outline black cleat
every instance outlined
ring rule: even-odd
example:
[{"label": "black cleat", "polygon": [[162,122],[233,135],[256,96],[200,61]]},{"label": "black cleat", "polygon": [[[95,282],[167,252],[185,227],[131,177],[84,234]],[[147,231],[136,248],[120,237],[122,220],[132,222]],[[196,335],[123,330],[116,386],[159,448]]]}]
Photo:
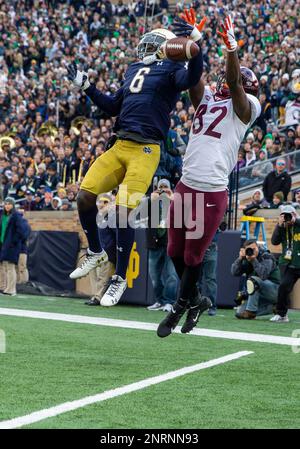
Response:
[{"label": "black cleat", "polygon": [[86,301],[85,304],[91,306],[100,306],[100,301],[97,297],[93,296],[93,297]]},{"label": "black cleat", "polygon": [[190,306],[189,310],[188,310],[186,319],[181,329],[182,334],[183,333],[187,333],[191,331],[197,324],[199,320],[200,317],[204,311],[212,307],[212,303],[210,299],[204,296],[199,296],[198,302],[199,303],[193,306]]},{"label": "black cleat", "polygon": [[181,306],[177,302],[172,308],[171,310],[159,325],[157,331],[157,335],[162,338],[166,337],[171,334],[172,330],[176,327],[184,313],[186,309],[186,305]]}]

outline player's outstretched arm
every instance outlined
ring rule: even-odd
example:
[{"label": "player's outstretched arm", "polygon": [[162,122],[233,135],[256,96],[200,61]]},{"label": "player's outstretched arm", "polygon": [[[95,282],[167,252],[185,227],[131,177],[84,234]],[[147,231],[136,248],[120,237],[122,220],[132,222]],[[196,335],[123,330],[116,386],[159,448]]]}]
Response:
[{"label": "player's outstretched arm", "polygon": [[67,67],[69,80],[73,82],[74,86],[85,92],[89,97],[98,107],[111,116],[115,116],[119,115],[123,98],[123,89],[121,88],[113,95],[109,96],[104,94],[97,89],[93,83],[92,85],[89,81],[87,72],[79,71],[76,64],[74,62]]},{"label": "player's outstretched arm", "polygon": [[189,96],[193,106],[195,110],[197,109],[203,97],[205,86],[204,81],[200,78],[199,82],[194,86],[192,86],[189,90]]},{"label": "player's outstretched arm", "polygon": [[173,25],[173,30],[176,36],[190,38],[198,44],[200,50],[198,55],[196,57],[189,61],[187,69],[183,69],[176,72],[175,77],[175,82],[178,90],[184,90],[189,89],[191,100],[194,106],[197,107],[202,98],[204,90],[204,84],[201,80],[203,69],[203,59],[201,47],[202,33],[206,20],[205,16],[198,25],[196,22],[196,14],[192,7],[189,11],[187,10],[182,14],[180,18],[176,18]]},{"label": "player's outstretched arm", "polygon": [[238,45],[235,38],[233,25],[230,16],[226,16],[224,23],[221,26],[221,31],[216,31],[222,38],[226,46],[227,51],[226,68],[226,79],[232,99],[234,110],[242,122],[246,124],[250,122],[251,118],[251,106],[243,87],[239,61],[237,51]]}]

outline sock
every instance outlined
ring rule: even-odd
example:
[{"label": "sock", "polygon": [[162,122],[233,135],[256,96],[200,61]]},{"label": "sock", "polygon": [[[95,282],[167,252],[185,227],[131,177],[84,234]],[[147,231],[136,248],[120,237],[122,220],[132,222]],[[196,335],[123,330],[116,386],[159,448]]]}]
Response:
[{"label": "sock", "polygon": [[126,273],[129,261],[131,251],[134,240],[135,233],[135,229],[128,225],[126,228],[117,228],[117,256],[116,275],[120,276],[124,279],[126,279]]},{"label": "sock", "polygon": [[191,304],[198,295],[198,291],[197,284],[199,278],[200,272],[201,264],[195,266],[186,266],[181,279],[180,288],[180,297],[182,301],[187,301],[189,300]]},{"label": "sock", "polygon": [[[188,301],[182,298],[179,298],[176,302],[174,306],[174,309],[177,310],[177,309],[179,310],[182,308],[186,306]],[[177,306],[179,306],[179,309],[178,308]]]},{"label": "sock", "polygon": [[84,211],[78,210],[81,225],[83,229],[86,234],[89,246],[89,250],[93,253],[101,253],[102,249],[99,237],[98,228],[96,221],[98,210],[96,204],[94,206]]},{"label": "sock", "polygon": [[184,272],[184,270],[186,266],[183,257],[172,257],[172,261],[176,271],[179,278],[180,279],[181,279]]}]

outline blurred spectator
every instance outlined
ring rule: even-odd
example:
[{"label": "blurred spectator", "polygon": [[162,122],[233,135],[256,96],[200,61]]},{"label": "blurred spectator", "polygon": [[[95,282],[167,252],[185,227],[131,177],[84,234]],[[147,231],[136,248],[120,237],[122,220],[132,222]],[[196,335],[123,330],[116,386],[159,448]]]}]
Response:
[{"label": "blurred spectator", "polygon": [[[160,178],[164,178],[168,179],[171,183],[171,185],[175,186],[180,178],[182,173],[182,157],[185,153],[186,145],[182,138],[178,132],[170,128],[167,138],[166,142],[161,142],[161,155],[159,165],[156,171],[154,176]],[[180,104],[183,102],[179,102]]]},{"label": "blurred spectator", "polygon": [[39,186],[44,185],[45,185],[46,179],[46,164],[44,163],[40,163],[38,166],[37,174],[36,177],[39,181]]},{"label": "blurred spectator", "polygon": [[287,140],[287,136],[284,132],[280,132],[279,134],[280,146],[281,152],[283,153],[287,152],[288,146]]},{"label": "blurred spectator", "polygon": [[275,194],[274,192],[272,203],[270,204],[270,208],[273,209],[277,209],[282,205],[284,200],[284,196],[282,192],[276,192]]},{"label": "blurred spectator", "polygon": [[263,131],[264,132],[266,132],[267,123],[271,118],[271,104],[267,99],[266,93],[261,93],[259,96],[259,100],[261,104],[261,114],[257,120],[256,119],[255,125],[259,126]]},{"label": "blurred spectator", "polygon": [[[50,2],[34,0],[17,2],[0,0],[0,27],[2,34],[0,41],[0,137],[12,132],[11,140],[1,142],[0,146],[5,156],[1,162],[3,195],[7,197],[9,188],[14,198],[23,199],[27,190],[43,193],[43,185],[47,185],[54,192],[59,181],[69,192],[69,187],[76,188],[90,165],[104,150],[104,145],[112,132],[114,120],[109,119],[83,95],[71,89],[67,76],[66,66],[75,59],[80,67],[88,70],[101,92],[111,95],[118,89],[128,65],[136,59],[136,48],[141,35],[150,28],[169,27],[175,17],[169,10],[168,0],[149,2],[145,12],[145,1],[129,2],[100,2],[79,0]],[[263,106],[262,113],[252,131],[255,140],[247,136],[252,150],[256,144],[262,144],[270,121],[280,126],[279,147],[275,136],[269,144],[268,154],[280,154],[300,148],[300,136],[286,130],[288,126],[296,127],[299,122],[300,94],[298,1],[278,2],[260,1],[260,7],[254,8],[250,0],[244,2],[229,0],[225,7],[214,1],[206,2],[193,2],[198,18],[207,15],[207,20],[202,48],[204,56],[204,81],[214,91],[217,78],[224,67],[224,48],[216,32],[219,18],[227,8],[232,11],[240,34],[240,52],[243,65],[253,69],[260,81],[260,99]],[[172,114],[172,128],[187,145],[193,111],[187,94],[183,93]],[[159,177],[166,177],[175,185],[181,169],[181,153],[173,155],[167,142],[167,150],[163,151]],[[75,126],[71,122],[79,115],[87,116],[88,120]],[[177,4],[176,11],[182,11],[183,3]],[[242,168],[242,154],[238,166]],[[251,178],[251,171],[244,178]],[[143,23],[146,12],[147,24]],[[76,200],[77,189],[73,191]]]},{"label": "blurred spectator", "polygon": [[[269,173],[273,170],[273,163],[267,160],[268,156],[267,150],[263,147],[259,152],[259,160],[260,164],[255,165],[252,170],[251,175],[252,179],[253,177],[253,182],[262,182],[268,174]],[[266,161],[263,163],[261,162]]]},{"label": "blurred spectator", "polygon": [[61,187],[59,188],[58,188],[57,192],[57,196],[62,200],[66,199],[67,197],[67,193],[65,189]]},{"label": "blurred spectator", "polygon": [[55,190],[57,185],[59,181],[59,179],[57,175],[56,165],[55,163],[51,163],[48,167],[47,170],[47,174],[45,180],[45,184],[53,191]]},{"label": "blurred spectator", "polygon": [[288,126],[294,125],[298,125],[299,123],[300,111],[300,88],[299,91],[296,97],[288,101],[285,108],[284,113],[284,120],[283,125]]},{"label": "blurred spectator", "polygon": [[33,193],[37,190],[40,184],[40,180],[39,178],[35,176],[35,169],[31,166],[29,166],[26,171],[26,174],[24,178],[24,183],[26,186],[28,192],[29,189]]},{"label": "blurred spectator", "polygon": [[287,143],[286,150],[287,152],[291,152],[295,150],[295,130],[293,127],[289,127],[287,130]]},{"label": "blurred spectator", "polygon": [[26,192],[25,199],[21,204],[22,208],[26,211],[32,211],[36,210],[36,203],[34,199],[33,194],[31,190],[27,190]]},{"label": "blurred spectator", "polygon": [[76,201],[76,193],[74,191],[70,190],[67,193],[67,199],[70,200],[68,201],[72,203]]},{"label": "blurred spectator", "polygon": [[235,168],[235,170],[240,170],[245,166],[246,162],[245,163],[244,153],[243,151],[239,151],[238,156],[238,160],[237,164]]},{"label": "blurred spectator", "polygon": [[265,207],[268,203],[266,203],[263,197],[263,193],[261,189],[255,189],[252,195],[252,199],[251,203],[244,205],[239,206],[239,210],[243,210],[243,214],[249,216],[253,215],[258,210]]},{"label": "blurred spectator", "polygon": [[72,208],[71,204],[67,198],[61,200],[61,205],[59,209],[59,210],[64,211],[68,211],[72,209]]},{"label": "blurred spectator", "polygon": [[17,284],[25,284],[28,282],[29,278],[29,274],[27,266],[28,252],[27,241],[31,230],[28,221],[24,218],[23,213],[24,213],[24,209],[18,209],[18,211],[22,216],[24,228],[25,231],[27,229],[26,235],[27,237],[22,240],[22,243],[19,256],[17,267]]},{"label": "blurred spectator", "polygon": [[52,207],[52,202],[53,196],[52,192],[46,191],[44,195],[43,204],[43,210],[53,210]]},{"label": "blurred spectator", "polygon": [[4,202],[4,207],[2,211],[0,211],[0,291],[4,294],[12,296],[16,296],[16,283],[17,279],[16,268],[23,245],[24,241],[29,237],[30,228],[21,215],[15,210],[15,200],[11,197],[7,197]]},{"label": "blurred spectator", "polygon": [[295,196],[294,201],[292,204],[293,207],[297,209],[300,208],[300,189],[298,189],[294,192]]},{"label": "blurred spectator", "polygon": [[44,209],[44,200],[43,196],[41,192],[37,192],[34,197],[34,210],[36,210],[36,211]]},{"label": "blurred spectator", "polygon": [[51,208],[50,210],[58,211],[61,208],[62,204],[62,200],[58,197],[57,196],[53,198],[51,202]]},{"label": "blurred spectator", "polygon": [[291,188],[291,184],[292,180],[290,175],[287,172],[286,167],[286,163],[285,159],[276,159],[276,168],[271,172],[267,175],[263,183],[263,190],[265,199],[271,204],[273,197],[274,193],[278,192],[282,192],[284,196],[284,201],[287,201],[287,197],[289,192]]},{"label": "blurred spectator", "polygon": [[[3,195],[4,199],[9,196],[10,197],[16,199],[14,200],[22,199],[24,196],[24,187],[23,189],[22,184],[20,181],[20,177],[17,173],[13,173],[15,174],[12,174],[11,178],[5,186],[3,191]],[[26,186],[25,189],[26,191]]]},{"label": "blurred spectator", "polygon": [[255,153],[253,149],[251,149],[250,143],[246,142],[244,145],[244,149],[246,156],[245,161],[245,165],[242,170],[240,174],[240,178],[239,182],[241,188],[251,183],[252,165],[254,165],[256,161],[256,157]]},{"label": "blurred spectator", "polygon": [[152,281],[154,293],[154,304],[147,308],[152,311],[161,310],[169,312],[172,305],[176,300],[178,284],[178,278],[172,260],[167,254],[167,228],[166,223],[169,204],[173,197],[173,193],[171,189],[170,182],[166,179],[161,179],[158,184],[158,189],[151,194],[151,198],[148,202],[148,208],[149,212],[148,216],[147,241],[147,246],[149,250],[149,273]]}]

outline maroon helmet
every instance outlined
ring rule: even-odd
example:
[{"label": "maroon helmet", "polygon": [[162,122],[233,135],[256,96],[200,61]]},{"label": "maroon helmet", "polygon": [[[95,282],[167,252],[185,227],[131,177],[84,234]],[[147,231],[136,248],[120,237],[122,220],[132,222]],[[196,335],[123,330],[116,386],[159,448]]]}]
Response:
[{"label": "maroon helmet", "polygon": [[[242,82],[245,92],[253,95],[257,97],[258,93],[259,83],[257,78],[253,71],[248,68],[242,66],[240,69],[242,77]],[[231,96],[228,84],[227,84],[225,72],[222,72],[218,78],[216,87],[216,91],[215,98],[221,100],[231,98]]]}]

